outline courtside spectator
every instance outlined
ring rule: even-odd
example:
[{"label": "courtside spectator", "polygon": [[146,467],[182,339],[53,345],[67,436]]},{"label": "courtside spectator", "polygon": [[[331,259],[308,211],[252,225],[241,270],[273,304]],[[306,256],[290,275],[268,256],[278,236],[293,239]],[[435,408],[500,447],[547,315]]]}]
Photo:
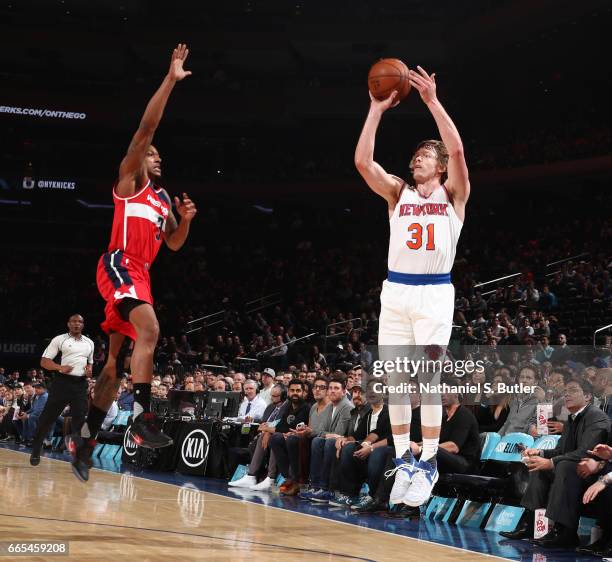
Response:
[{"label": "courtside spectator", "polygon": [[520,539],[533,536],[534,515],[535,509],[546,508],[546,516],[555,523],[548,534],[535,542],[539,546],[547,548],[575,548],[579,543],[577,532],[581,500],[587,487],[584,480],[578,475],[577,468],[578,464],[595,445],[608,441],[609,421],[604,413],[589,403],[592,399],[592,386],[585,380],[575,380],[567,383],[565,387],[565,402],[570,414],[558,444],[555,448],[550,450],[526,449],[523,454],[525,463],[529,470],[529,484],[520,504],[527,508],[515,531],[501,533],[505,538]]},{"label": "courtside spectator", "polygon": [[257,394],[257,383],[252,380],[247,380],[243,385],[245,396],[239,407],[238,414],[238,418],[244,418],[245,420],[259,422],[261,419],[267,406],[266,401]]},{"label": "courtside spectator", "polygon": [[480,441],[478,425],[474,416],[470,410],[460,404],[459,395],[453,389],[457,383],[456,379],[447,380],[450,390],[442,394],[442,403],[444,410],[442,422],[439,447],[436,457],[439,473],[469,473],[476,469],[480,456]]},{"label": "courtside spectator", "polygon": [[[276,428],[280,421],[283,413],[281,409],[288,408],[286,389],[281,385],[275,384],[272,389],[271,396],[272,402],[267,407],[262,417],[262,422],[258,428],[258,434],[249,447],[254,449],[247,473],[241,478],[228,484],[231,487],[244,487],[259,491],[265,491],[270,488],[276,477],[276,461],[274,455],[270,453],[269,443],[272,434],[276,432]],[[267,476],[261,482],[257,483],[257,476],[266,463],[268,458]]]},{"label": "courtside spectator", "polygon": [[388,406],[384,404],[382,394],[373,391],[373,384],[369,384],[367,398],[371,408],[361,419],[357,429],[352,436],[337,438],[336,447],[340,449],[340,475],[338,489],[329,501],[330,504],[345,507],[355,505],[363,508],[375,501],[370,495],[366,495],[359,501],[359,491],[363,482],[367,479],[370,490],[375,490],[383,474],[388,454],[393,452],[390,447],[391,429]]},{"label": "courtside spectator", "polygon": [[577,552],[608,558],[612,556],[612,519],[610,515],[610,506],[612,506],[612,446],[602,443],[595,446],[592,452],[596,458],[585,458],[578,465],[578,475],[589,482],[595,477],[597,478],[584,493],[582,500],[583,504],[592,504],[602,533],[601,538],[588,545],[576,548]]},{"label": "courtside spectator", "polygon": [[336,439],[347,434],[353,406],[346,396],[346,384],[343,378],[338,377],[331,379],[328,385],[328,397],[330,401],[328,423],[321,433],[313,438],[310,451],[310,489],[312,490],[307,499],[319,503],[327,503],[333,495],[329,490],[329,480],[333,463],[336,453]]},{"label": "courtside spectator", "polygon": [[300,490],[299,459],[297,454],[290,457],[288,447],[290,442],[288,438],[290,431],[294,429],[301,424],[305,425],[308,420],[309,407],[304,400],[305,384],[297,379],[290,382],[288,390],[288,407],[284,410],[280,421],[270,439],[270,446],[276,459],[278,470],[286,479],[278,490],[285,495],[296,495]]},{"label": "courtside spectator", "polygon": [[502,436],[511,433],[520,432],[527,433],[532,425],[536,424],[537,397],[530,389],[536,386],[538,374],[536,369],[532,366],[525,366],[519,371],[518,383],[523,385],[524,392],[517,394],[510,402],[508,415],[506,421],[498,433]]},{"label": "courtside spectator", "polygon": [[31,446],[38,424],[38,421],[47,401],[48,395],[45,384],[43,383],[36,383],[34,386],[35,395],[32,401],[32,404],[28,411],[20,411],[19,418],[23,423],[24,433],[24,444],[27,446]]}]

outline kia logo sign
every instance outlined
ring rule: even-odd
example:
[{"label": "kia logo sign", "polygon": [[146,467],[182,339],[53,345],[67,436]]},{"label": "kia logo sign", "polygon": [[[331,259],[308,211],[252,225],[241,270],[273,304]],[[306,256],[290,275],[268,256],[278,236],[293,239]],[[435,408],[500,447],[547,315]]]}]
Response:
[{"label": "kia logo sign", "polygon": [[130,433],[131,425],[126,430],[124,435],[123,446],[125,454],[131,457],[137,454],[137,445],[134,441],[131,436],[131,431]]},{"label": "kia logo sign", "polygon": [[135,500],[137,496],[136,488],[134,484],[134,480],[132,476],[128,474],[122,473],[120,481],[120,485],[119,496],[123,499],[131,500]]},{"label": "kia logo sign", "polygon": [[181,456],[184,463],[191,468],[195,468],[203,464],[207,458],[209,447],[209,440],[207,435],[203,429],[195,429],[188,434],[184,440],[181,449]]},{"label": "kia logo sign", "polygon": [[180,513],[184,524],[193,527],[198,527],[201,523],[204,515],[205,501],[205,496],[201,491],[191,484],[187,483],[180,488],[177,497],[177,502],[180,508]]}]

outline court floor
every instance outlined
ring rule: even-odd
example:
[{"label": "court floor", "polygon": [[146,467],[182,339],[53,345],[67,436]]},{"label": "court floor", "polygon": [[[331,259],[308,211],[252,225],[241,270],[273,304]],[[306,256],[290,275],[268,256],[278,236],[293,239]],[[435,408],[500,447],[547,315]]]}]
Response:
[{"label": "court floor", "polygon": [[[467,561],[492,559],[532,560],[531,548],[523,552],[515,547],[500,545],[496,534],[423,520],[409,521],[386,520],[376,515],[356,516],[345,510],[310,505],[295,498],[284,498],[271,494],[228,491],[226,483],[218,480],[182,476],[176,473],[153,473],[144,471],[137,474],[94,469],[87,485],[73,477],[65,455],[57,459],[43,457],[38,467],[30,467],[28,450],[3,445],[0,449],[0,542],[70,541],[69,560],[111,560],[120,557],[133,556],[140,560],[341,560],[404,560]],[[578,559],[550,556],[538,558],[543,561]],[[19,556],[19,560],[45,560],[49,558]]]}]

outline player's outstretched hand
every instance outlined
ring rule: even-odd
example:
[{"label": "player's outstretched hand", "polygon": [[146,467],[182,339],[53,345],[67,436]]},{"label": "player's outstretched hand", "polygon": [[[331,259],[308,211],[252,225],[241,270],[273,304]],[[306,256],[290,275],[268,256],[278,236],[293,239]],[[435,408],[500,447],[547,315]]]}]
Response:
[{"label": "player's outstretched hand", "polygon": [[397,100],[398,91],[394,90],[387,98],[381,101],[381,100],[376,99],[370,91],[369,93],[371,101],[371,107],[380,111],[381,113],[392,107],[394,107],[399,104],[400,100]]},{"label": "player's outstretched hand", "polygon": [[197,212],[195,205],[185,192],[183,194],[183,199],[182,201],[177,197],[174,198],[177,212],[183,220],[190,222],[193,219]]},{"label": "player's outstretched hand", "polygon": [[418,72],[413,70],[409,70],[409,81],[412,87],[416,88],[418,90],[423,102],[427,104],[436,99],[436,90],[435,73],[429,74],[421,67],[417,65]]},{"label": "player's outstretched hand", "polygon": [[185,44],[178,44],[176,48],[174,49],[172,54],[169,72],[170,78],[176,81],[180,81],[186,77],[191,75],[193,72],[184,70],[183,65],[189,53],[189,50]]}]

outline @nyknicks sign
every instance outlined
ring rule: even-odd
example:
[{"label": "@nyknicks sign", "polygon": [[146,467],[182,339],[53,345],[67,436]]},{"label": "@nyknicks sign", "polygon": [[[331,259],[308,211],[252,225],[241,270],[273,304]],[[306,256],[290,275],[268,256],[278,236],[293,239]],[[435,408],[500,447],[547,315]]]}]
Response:
[{"label": "@nyknicks sign", "polygon": [[123,442],[123,446],[125,454],[131,457],[137,453],[137,445],[132,438],[130,430],[131,426],[126,429],[124,436]]},{"label": "@nyknicks sign", "polygon": [[186,436],[182,444],[181,451],[181,456],[184,463],[191,468],[195,468],[203,464],[207,457],[209,449],[209,438],[203,429],[195,429]]}]

